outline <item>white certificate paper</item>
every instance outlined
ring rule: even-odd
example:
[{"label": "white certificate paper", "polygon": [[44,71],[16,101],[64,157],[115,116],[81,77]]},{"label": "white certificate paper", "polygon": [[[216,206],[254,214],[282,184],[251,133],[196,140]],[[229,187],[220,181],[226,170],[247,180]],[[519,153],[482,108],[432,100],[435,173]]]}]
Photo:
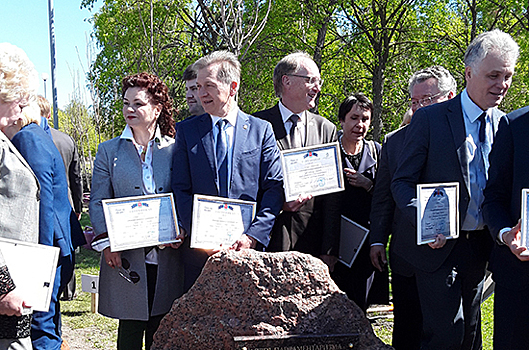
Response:
[{"label": "white certificate paper", "polygon": [[459,234],[459,214],[458,210],[459,194],[459,182],[451,183],[417,184],[417,244],[420,245],[434,242],[437,235],[442,234],[448,239],[458,238]]},{"label": "white certificate paper", "polygon": [[256,203],[254,202],[210,196],[199,195],[194,195],[193,209],[192,228],[190,248],[213,249],[225,248],[233,245],[248,228],[253,220],[256,210]]},{"label": "white certificate paper", "polygon": [[[522,189],[521,215],[521,246],[525,247],[529,249],[529,229],[528,214],[529,206],[528,208],[529,193],[529,189]],[[529,255],[529,251],[525,250],[527,251],[522,252],[522,255],[525,256]]]},{"label": "white certificate paper", "polygon": [[112,252],[130,249],[154,246],[164,244],[176,242],[179,231],[173,197],[172,193],[119,198],[103,200],[103,207],[108,233],[110,243],[110,247]]},{"label": "white certificate paper", "polygon": [[281,156],[286,201],[291,201],[295,199],[300,195],[306,195],[310,194],[315,196],[344,190],[344,181],[340,150],[338,142],[321,145],[282,151]]},{"label": "white certificate paper", "polygon": [[33,310],[46,312],[48,311],[54,284],[55,274],[60,252],[60,248],[44,245],[8,239],[0,238],[0,249],[4,258],[10,274],[15,284],[17,293],[31,305]]}]

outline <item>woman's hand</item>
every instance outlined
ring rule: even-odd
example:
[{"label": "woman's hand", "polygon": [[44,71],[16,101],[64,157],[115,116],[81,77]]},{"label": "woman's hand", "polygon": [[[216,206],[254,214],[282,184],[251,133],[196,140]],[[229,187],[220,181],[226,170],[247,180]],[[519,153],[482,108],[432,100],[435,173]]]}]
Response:
[{"label": "woman's hand", "polygon": [[349,168],[344,168],[344,172],[346,176],[348,182],[351,186],[364,188],[367,192],[368,191],[372,188],[373,184],[373,182],[369,179],[360,173],[359,173],[353,169]]},{"label": "woman's hand", "polygon": [[17,292],[16,293],[16,289],[6,294],[0,298],[0,314],[10,316],[21,316],[24,308],[30,308],[31,306],[25,302]]},{"label": "woman's hand", "polygon": [[121,252],[111,252],[110,247],[108,247],[103,250],[104,258],[104,259],[107,264],[108,265],[113,268],[119,268],[122,266],[121,259]]}]

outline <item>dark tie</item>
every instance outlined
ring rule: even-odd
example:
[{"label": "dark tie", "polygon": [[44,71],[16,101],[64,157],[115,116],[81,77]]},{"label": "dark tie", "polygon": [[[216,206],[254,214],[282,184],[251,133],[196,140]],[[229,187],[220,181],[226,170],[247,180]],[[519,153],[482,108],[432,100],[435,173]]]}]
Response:
[{"label": "dark tie", "polygon": [[217,165],[216,163],[219,181],[219,196],[224,197],[228,197],[228,169],[227,162],[228,164],[227,155],[228,148],[227,143],[227,138],[225,129],[228,121],[220,118],[216,125],[217,127],[216,157]]},{"label": "dark tie", "polygon": [[486,134],[486,114],[484,111],[478,118],[479,122],[480,121],[479,136],[479,140],[482,144],[485,140]]},{"label": "dark tie", "polygon": [[291,148],[298,148],[302,147],[302,140],[301,133],[298,127],[299,116],[295,114],[292,114],[289,119],[292,123],[292,126],[290,130],[290,140]]}]

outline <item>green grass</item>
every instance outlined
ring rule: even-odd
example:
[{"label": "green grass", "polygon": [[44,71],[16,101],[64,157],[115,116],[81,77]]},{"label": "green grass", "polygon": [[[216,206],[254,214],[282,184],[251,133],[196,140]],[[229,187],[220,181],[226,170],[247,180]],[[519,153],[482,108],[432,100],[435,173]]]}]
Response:
[{"label": "green grass", "polygon": [[62,301],[61,306],[62,322],[70,328],[74,330],[79,336],[84,336],[89,343],[95,348],[104,349],[115,348],[115,344],[117,336],[117,331],[118,321],[95,313],[91,313],[91,294],[81,290],[81,275],[84,274],[98,275],[99,267],[99,253],[82,248],[76,256],[76,289],[77,297],[71,301]]},{"label": "green grass", "polygon": [[[493,307],[494,295],[493,295],[485,301],[481,306],[482,316],[482,328],[483,346],[483,350],[493,350],[493,326],[494,322],[493,315]],[[392,320],[384,319],[377,319],[372,325],[375,332],[378,337],[387,344],[391,344],[392,328]]]},{"label": "green grass", "polygon": [[[82,291],[81,274],[99,275],[99,269],[100,253],[81,247],[79,253],[76,254],[76,291],[77,297],[71,301],[61,301],[61,306],[62,322],[74,331],[76,337],[83,337],[92,347],[100,349],[108,349],[115,348],[117,333],[118,320],[108,318],[96,313],[91,313],[91,294]],[[83,228],[91,223],[87,213],[83,213],[80,221]]]},{"label": "green grass", "polygon": [[[78,296],[74,300],[66,302],[61,302],[61,310],[63,323],[83,336],[90,343],[92,347],[100,349],[108,349],[115,348],[117,332],[118,321],[90,312],[91,297],[90,293],[82,292],[81,287],[81,274],[99,275],[99,268],[100,254],[93,251],[82,248],[76,256],[76,272],[77,292]],[[482,322],[483,350],[492,350],[493,320],[493,306],[494,294],[489,299],[482,304]],[[382,318],[375,321],[372,325],[378,337],[387,344],[391,344],[392,326],[392,319],[386,319]],[[90,220],[87,214],[83,213],[81,220],[82,226],[90,225]]]}]

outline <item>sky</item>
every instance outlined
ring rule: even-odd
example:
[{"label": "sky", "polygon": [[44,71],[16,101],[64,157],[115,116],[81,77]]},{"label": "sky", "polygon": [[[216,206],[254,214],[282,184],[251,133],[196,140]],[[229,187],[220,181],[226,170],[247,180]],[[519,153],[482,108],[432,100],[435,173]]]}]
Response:
[{"label": "sky", "polygon": [[[56,83],[58,105],[61,110],[67,105],[74,90],[74,78],[79,81],[77,85],[84,89],[86,85],[86,75],[89,65],[86,53],[88,37],[92,31],[92,27],[88,20],[102,4],[102,0],[98,0],[91,13],[88,9],[80,9],[81,0],[54,0],[55,19]],[[48,14],[48,0],[1,0],[0,5],[0,11],[2,18],[0,22],[0,42],[8,42],[23,49],[34,64],[40,76],[39,94],[45,95],[42,73],[46,73],[48,77],[46,84],[46,97],[51,103],[52,85],[51,78],[49,29]],[[88,100],[89,94],[84,90],[82,93]]]}]

